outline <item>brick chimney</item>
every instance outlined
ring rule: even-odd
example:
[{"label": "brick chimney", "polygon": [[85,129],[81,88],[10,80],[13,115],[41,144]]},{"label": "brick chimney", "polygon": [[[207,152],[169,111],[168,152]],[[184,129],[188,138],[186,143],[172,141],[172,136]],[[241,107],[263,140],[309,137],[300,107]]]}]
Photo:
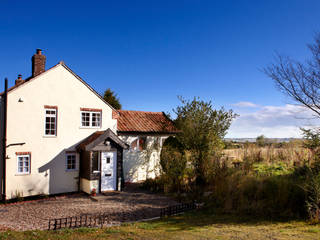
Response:
[{"label": "brick chimney", "polygon": [[46,58],[43,54],[42,56],[42,51],[41,49],[37,49],[36,52],[36,54],[32,56],[32,77],[34,77],[40,74],[45,71],[45,66]]},{"label": "brick chimney", "polygon": [[22,75],[20,74],[19,74],[17,79],[15,81],[15,85],[17,85],[22,83],[25,81],[22,79]]}]

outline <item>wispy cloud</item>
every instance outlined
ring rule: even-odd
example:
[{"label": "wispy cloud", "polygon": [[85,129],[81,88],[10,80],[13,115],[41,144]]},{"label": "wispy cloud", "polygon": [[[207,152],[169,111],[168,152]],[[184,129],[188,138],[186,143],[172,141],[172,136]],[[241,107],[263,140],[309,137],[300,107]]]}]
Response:
[{"label": "wispy cloud", "polygon": [[320,126],[320,119],[315,117],[311,111],[301,106],[287,104],[283,106],[261,106],[258,110],[251,113],[241,114],[240,116],[234,120],[233,124],[232,124],[227,137],[256,137],[262,134],[268,137],[301,137],[300,127]]},{"label": "wispy cloud", "polygon": [[232,106],[246,108],[255,108],[260,106],[251,102],[243,101],[233,104],[231,104]]}]

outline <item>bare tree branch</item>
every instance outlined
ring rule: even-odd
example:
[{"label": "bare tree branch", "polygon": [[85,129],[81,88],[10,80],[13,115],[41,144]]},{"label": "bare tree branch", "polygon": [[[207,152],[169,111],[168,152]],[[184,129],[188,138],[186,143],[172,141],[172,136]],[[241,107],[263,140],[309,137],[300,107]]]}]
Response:
[{"label": "bare tree branch", "polygon": [[288,57],[282,56],[278,53],[275,58],[275,63],[272,64],[263,69],[263,72],[268,76],[273,79],[278,89],[296,102],[300,103],[306,107],[311,110],[320,118],[320,35],[318,32],[314,39],[314,43],[307,45],[312,54],[312,58],[304,63],[293,60]]}]

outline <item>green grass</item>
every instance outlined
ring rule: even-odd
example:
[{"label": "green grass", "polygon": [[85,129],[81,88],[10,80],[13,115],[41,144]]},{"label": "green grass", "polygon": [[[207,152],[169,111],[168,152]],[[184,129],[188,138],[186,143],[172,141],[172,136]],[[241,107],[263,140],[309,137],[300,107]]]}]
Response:
[{"label": "green grass", "polygon": [[243,239],[247,240],[256,239],[262,240],[267,239],[284,239],[288,240],[301,239],[320,239],[320,225],[312,225],[303,221],[297,220],[272,220],[258,219],[254,217],[245,216],[225,215],[219,214],[217,215],[206,212],[192,212],[186,214],[155,221],[126,224],[119,227],[106,228],[102,229],[94,229],[84,228],[72,230],[68,229],[59,231],[31,231],[21,232],[9,231],[0,233],[0,240],[5,239],[15,239],[19,240],[40,239],[62,240],[69,239],[130,239],[134,240],[151,239],[184,239],[188,240],[199,239]]}]

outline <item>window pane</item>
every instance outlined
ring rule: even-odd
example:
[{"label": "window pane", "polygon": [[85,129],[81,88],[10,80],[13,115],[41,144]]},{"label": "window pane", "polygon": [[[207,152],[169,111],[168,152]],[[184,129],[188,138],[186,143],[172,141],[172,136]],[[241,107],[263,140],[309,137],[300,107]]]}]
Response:
[{"label": "window pane", "polygon": [[131,144],[131,149],[133,150],[137,150],[137,147],[138,139],[134,140]]},{"label": "window pane", "polygon": [[30,171],[30,157],[28,156],[19,156],[17,157],[18,161],[18,173],[29,173]]},{"label": "window pane", "polygon": [[86,112],[82,112],[81,114],[82,118],[82,126],[89,126],[90,124],[90,113]]},{"label": "window pane", "polygon": [[98,157],[98,152],[93,152],[92,159],[92,171],[99,171],[98,159],[99,155]]},{"label": "window pane", "polygon": [[76,156],[74,155],[67,155],[67,169],[69,170],[76,169]]},{"label": "window pane", "polygon": [[100,119],[101,114],[99,113],[92,113],[92,126],[96,127],[100,127],[100,121],[101,117]]},{"label": "window pane", "polygon": [[146,149],[146,137],[139,137],[139,150],[141,151]]}]

